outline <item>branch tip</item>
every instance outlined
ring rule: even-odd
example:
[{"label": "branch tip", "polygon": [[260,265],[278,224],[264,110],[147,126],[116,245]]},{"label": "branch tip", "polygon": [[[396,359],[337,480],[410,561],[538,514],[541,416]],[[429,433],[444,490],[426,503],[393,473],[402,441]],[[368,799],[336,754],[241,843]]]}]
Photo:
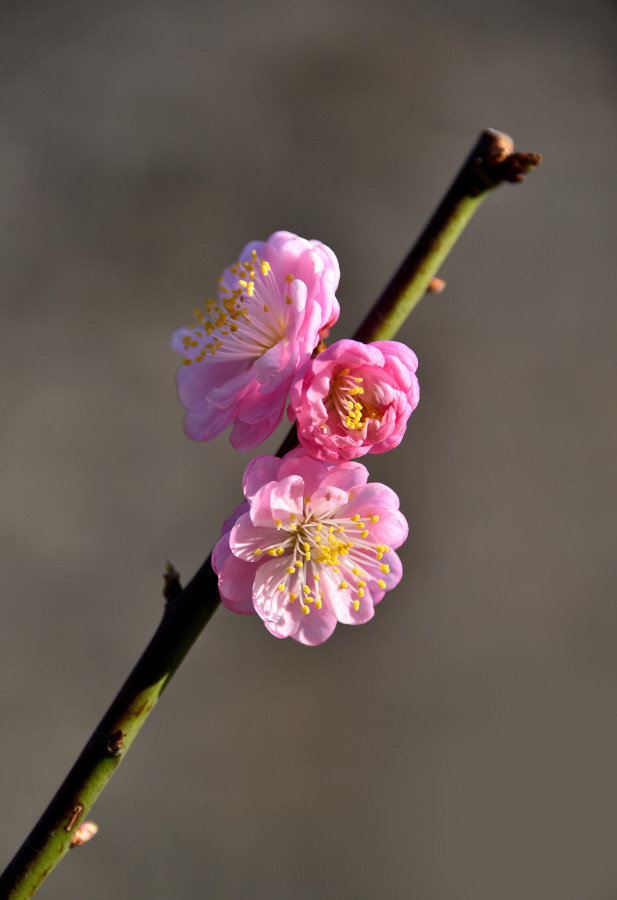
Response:
[{"label": "branch tip", "polygon": [[504,182],[517,183],[524,181],[524,175],[541,163],[542,157],[539,153],[514,151],[514,143],[508,135],[491,129],[486,129],[482,134],[476,149],[477,153],[474,161],[477,180],[472,177],[472,195]]}]

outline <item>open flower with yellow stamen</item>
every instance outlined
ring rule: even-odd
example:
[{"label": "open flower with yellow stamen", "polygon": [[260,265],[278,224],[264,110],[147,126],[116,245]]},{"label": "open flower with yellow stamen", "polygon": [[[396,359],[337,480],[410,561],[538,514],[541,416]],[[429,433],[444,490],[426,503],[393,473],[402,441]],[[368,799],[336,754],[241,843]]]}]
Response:
[{"label": "open flower with yellow stamen", "polygon": [[219,280],[217,299],[207,300],[203,308],[195,310],[196,324],[174,332],[171,344],[184,358],[177,376],[178,395],[186,409],[185,430],[190,438],[201,441],[211,440],[232,423],[231,442],[239,451],[254,449],[272,433],[281,420],[291,381],[299,369],[306,364],[320,337],[339,317],[339,305],[335,295],[340,275],[338,262],[333,252],[319,241],[305,239],[281,230],[267,240],[249,243],[242,251],[238,261],[226,269]]},{"label": "open flower with yellow stamen", "polygon": [[299,442],[315,458],[329,461],[348,460],[370,453],[382,453],[401,443],[409,416],[419,402],[419,385],[415,374],[418,363],[416,356],[406,345],[395,341],[379,341],[367,344],[351,340],[342,340],[333,344],[310,361],[292,384],[288,414],[290,419],[296,417]]},{"label": "open flower with yellow stamen", "polygon": [[258,613],[271,633],[281,638],[290,636],[304,644],[317,645],[329,638],[337,623],[361,624],[372,618],[375,606],[401,579],[402,567],[395,550],[407,539],[408,525],[400,511],[397,494],[381,483],[367,483],[368,470],[357,462],[330,464],[312,459],[303,448],[296,448],[281,458],[261,455],[248,464],[242,483],[247,500],[224,525],[223,533],[213,552],[212,563],[218,575],[220,596],[225,607],[240,613]]}]

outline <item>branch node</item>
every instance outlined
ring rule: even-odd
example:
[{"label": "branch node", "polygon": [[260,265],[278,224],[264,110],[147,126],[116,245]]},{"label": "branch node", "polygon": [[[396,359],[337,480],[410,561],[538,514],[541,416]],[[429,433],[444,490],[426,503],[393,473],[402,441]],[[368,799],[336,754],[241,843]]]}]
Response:
[{"label": "branch node", "polygon": [[109,755],[116,757],[120,755],[125,737],[125,732],[119,730],[108,736],[106,744],[106,750]]}]

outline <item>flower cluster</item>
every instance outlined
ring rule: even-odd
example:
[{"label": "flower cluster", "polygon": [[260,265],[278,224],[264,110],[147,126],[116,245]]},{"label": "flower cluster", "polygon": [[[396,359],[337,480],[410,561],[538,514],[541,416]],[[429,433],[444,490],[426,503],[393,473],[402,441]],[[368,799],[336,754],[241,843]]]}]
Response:
[{"label": "flower cluster", "polygon": [[369,483],[367,468],[352,460],[365,454],[385,452],[401,443],[409,416],[419,401],[416,355],[402,343],[381,340],[368,345],[344,339],[317,353],[319,343],[339,316],[339,305],[335,295],[340,273],[335,254],[325,245],[281,231],[264,242],[250,242],[219,280],[218,295],[195,312],[196,323],[173,333],[172,347],[184,356],[177,378],[179,397],[186,409],[185,430],[189,437],[201,441],[211,440],[231,424],[231,443],[242,452],[262,444],[279,424],[289,396],[288,417],[296,420],[300,447],[281,458],[261,455],[248,464],[243,483],[246,500],[226,522],[212,557],[223,604],[237,613],[260,615],[271,634],[315,646],[328,638],[338,622],[355,625],[368,621],[385,593],[399,582],[402,570],[396,551],[409,532],[395,493],[383,484]]}]

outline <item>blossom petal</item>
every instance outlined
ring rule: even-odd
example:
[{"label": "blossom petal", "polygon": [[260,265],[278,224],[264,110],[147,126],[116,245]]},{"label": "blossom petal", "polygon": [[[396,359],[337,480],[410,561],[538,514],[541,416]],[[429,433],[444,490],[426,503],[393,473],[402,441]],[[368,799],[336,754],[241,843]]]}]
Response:
[{"label": "blossom petal", "polygon": [[243,478],[243,491],[248,500],[251,501],[259,489],[266,483],[277,479],[279,469],[281,464],[281,458],[269,455],[262,455],[252,459],[249,463],[245,471]]},{"label": "blossom petal", "polygon": [[223,605],[235,612],[243,614],[251,614],[255,613],[252,594],[255,575],[255,566],[247,563],[231,554],[223,564],[219,573],[219,591]]}]

